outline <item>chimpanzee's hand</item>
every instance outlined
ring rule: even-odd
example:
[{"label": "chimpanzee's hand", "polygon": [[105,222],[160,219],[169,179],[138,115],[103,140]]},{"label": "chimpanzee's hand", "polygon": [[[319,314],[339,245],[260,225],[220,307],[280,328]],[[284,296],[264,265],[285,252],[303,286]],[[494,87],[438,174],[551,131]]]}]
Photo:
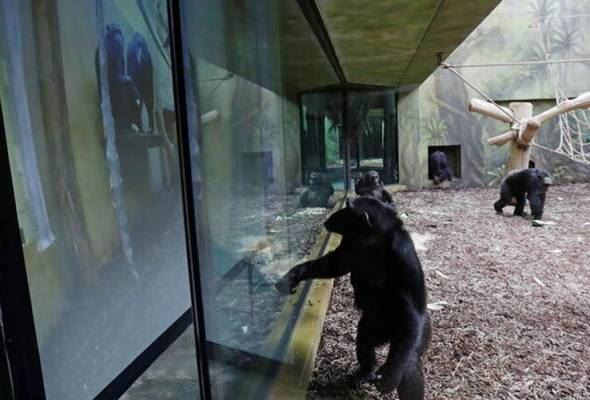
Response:
[{"label": "chimpanzee's hand", "polygon": [[299,279],[297,279],[297,274],[294,269],[292,269],[283,276],[280,280],[275,283],[275,288],[282,294],[291,294],[295,293],[295,288],[299,282]]}]

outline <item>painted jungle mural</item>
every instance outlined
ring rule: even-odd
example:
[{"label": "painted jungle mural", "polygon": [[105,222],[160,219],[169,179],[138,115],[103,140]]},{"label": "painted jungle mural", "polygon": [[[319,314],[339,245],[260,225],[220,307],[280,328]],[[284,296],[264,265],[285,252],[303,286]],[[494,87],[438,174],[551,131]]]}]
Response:
[{"label": "painted jungle mural", "polygon": [[[554,62],[564,60],[590,60],[590,0],[504,0],[445,62],[462,68],[455,69],[466,79],[501,105],[505,106],[514,101],[524,101],[533,103],[535,114],[554,106],[557,92],[571,98],[590,89],[590,61],[568,62]],[[499,147],[487,145],[487,139],[508,130],[508,124],[467,111],[470,98],[483,98],[450,70],[438,69],[420,87],[409,93],[400,96],[399,111],[399,138],[400,154],[416,156],[400,158],[400,183],[413,187],[427,187],[433,184],[428,179],[427,156],[429,146],[460,145],[458,164],[461,171],[453,171],[453,175],[461,178],[452,180],[451,186],[481,186],[498,184],[505,172],[505,165],[508,158],[509,145]],[[557,182],[567,182],[589,180],[590,167],[549,151],[533,147],[531,158],[538,166],[551,172]],[[557,118],[542,127],[536,138],[537,144],[556,149],[560,138],[560,124]],[[590,143],[590,127],[578,130]],[[522,63],[530,61],[543,63]]]}]

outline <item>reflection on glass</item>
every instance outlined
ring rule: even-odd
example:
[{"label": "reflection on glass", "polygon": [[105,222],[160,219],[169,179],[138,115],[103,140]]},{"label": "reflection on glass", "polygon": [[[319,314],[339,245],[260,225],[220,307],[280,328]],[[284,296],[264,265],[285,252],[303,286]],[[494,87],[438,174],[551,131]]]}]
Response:
[{"label": "reflection on glass", "polygon": [[[264,0],[254,2],[209,0],[197,2],[184,1],[185,41],[185,56],[189,61],[185,75],[191,78],[186,89],[192,140],[193,172],[201,175],[195,181],[195,202],[198,213],[200,270],[203,286],[200,293],[204,303],[206,336],[209,346],[211,380],[214,398],[263,398],[264,389],[285,360],[286,340],[294,330],[287,309],[287,298],[278,294],[272,284],[295,263],[310,252],[329,209],[327,202],[320,207],[301,208],[301,201],[312,172],[327,173],[319,170],[302,173],[302,151],[301,128],[297,93],[315,86],[334,83],[334,76],[296,2],[280,2]],[[338,134],[336,130],[325,130],[331,140],[330,161],[338,167]],[[316,176],[314,182],[331,188],[329,197],[337,195],[328,177]],[[322,119],[316,122],[323,127],[330,122]]]},{"label": "reflection on glass", "polygon": [[302,125],[301,131],[302,139],[303,174],[306,181],[311,187],[315,176],[321,176],[325,181],[330,182],[333,187],[340,190],[344,190],[344,169],[345,149],[343,133],[343,93],[337,90],[335,91],[304,94],[301,99]]},{"label": "reflection on glass", "polygon": [[349,92],[347,97],[348,117],[347,121],[349,134],[351,139],[351,166],[353,176],[358,176],[369,170],[375,170],[380,174],[385,183],[393,183],[397,181],[397,158],[395,154],[396,144],[395,134],[396,130],[394,119],[395,108],[394,103],[394,95],[392,90],[382,90],[380,91],[357,91]]},{"label": "reflection on glass", "polygon": [[[99,393],[156,339],[191,308],[180,191],[175,127],[173,122],[174,106],[169,52],[167,38],[166,1],[121,2],[112,0],[48,2],[42,6],[29,1],[0,0],[0,99],[5,112],[10,161],[44,379],[48,400],[90,400]],[[194,357],[179,374],[197,386]],[[190,331],[186,347],[194,347]]]},{"label": "reflection on glass", "polygon": [[[370,91],[359,89],[344,92],[334,88],[307,93],[301,96],[302,132],[302,152],[303,174],[311,186],[310,177],[320,174],[337,189],[345,189],[345,175],[353,180],[369,170],[376,170],[386,184],[396,183],[398,175],[397,160],[397,128],[395,118],[395,99],[393,90]],[[349,171],[344,171],[347,158]],[[349,188],[353,185],[351,181]]]}]

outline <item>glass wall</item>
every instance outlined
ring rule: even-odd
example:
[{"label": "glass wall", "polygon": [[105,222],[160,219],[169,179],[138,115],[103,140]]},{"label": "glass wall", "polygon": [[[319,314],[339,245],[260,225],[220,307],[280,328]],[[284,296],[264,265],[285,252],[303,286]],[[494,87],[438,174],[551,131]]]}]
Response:
[{"label": "glass wall", "polygon": [[331,183],[336,189],[345,190],[345,154],[346,150],[343,126],[343,117],[344,93],[339,90],[328,92],[307,93],[301,96],[301,112],[302,116],[301,139],[303,166],[303,181],[313,186],[318,177],[322,177]]},{"label": "glass wall", "polygon": [[[185,77],[189,78],[186,88],[193,161],[195,200],[199,230],[199,252],[206,335],[208,346],[211,383],[214,398],[264,398],[265,390],[280,366],[290,362],[285,356],[287,338],[293,333],[293,325],[285,311],[290,299],[277,293],[272,284],[291,267],[310,253],[329,209],[344,192],[333,186],[322,204],[314,204],[309,208],[305,199],[310,197],[302,172],[301,123],[297,93],[313,87],[336,83],[336,79],[296,2],[226,0],[183,1]],[[330,121],[317,119],[318,132],[322,129],[334,146],[338,146],[338,129],[330,131]],[[342,171],[338,149],[332,146],[324,160],[324,170],[327,160]]]},{"label": "glass wall", "polygon": [[369,170],[375,170],[380,173],[385,183],[397,183],[397,146],[395,116],[395,99],[393,90],[354,90],[347,93],[346,103],[347,107],[347,130],[351,145],[351,168],[353,178]]},{"label": "glass wall", "polygon": [[[355,179],[367,170],[377,170],[386,184],[397,183],[398,179],[397,154],[397,125],[395,115],[395,95],[393,90],[376,90],[358,89],[344,91],[333,87],[333,89],[313,91],[301,96],[301,105],[302,123],[301,134],[303,177],[306,182],[319,175],[324,176],[337,188],[353,188]],[[345,186],[345,176],[350,177],[349,186]],[[348,171],[345,171],[346,159],[348,159]]]},{"label": "glass wall", "polygon": [[[152,343],[189,313],[191,307],[174,117],[175,110],[165,1],[68,0],[64,1],[0,0],[0,99],[4,113],[11,168],[45,387],[48,400],[81,400],[94,398]],[[171,365],[166,374],[196,392],[198,386],[195,357],[182,364]],[[185,350],[194,352],[194,340],[188,329]]]}]

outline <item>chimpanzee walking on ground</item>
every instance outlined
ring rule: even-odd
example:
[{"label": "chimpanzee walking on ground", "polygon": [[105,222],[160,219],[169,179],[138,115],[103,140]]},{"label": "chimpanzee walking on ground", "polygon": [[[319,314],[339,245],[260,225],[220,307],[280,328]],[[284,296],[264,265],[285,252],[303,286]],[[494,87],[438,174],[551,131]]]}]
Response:
[{"label": "chimpanzee walking on ground", "polygon": [[443,182],[447,180],[450,182],[452,179],[452,175],[448,165],[448,161],[446,153],[439,150],[436,150],[431,154],[429,159],[431,176],[435,185],[438,185]]},{"label": "chimpanzee walking on ground", "polygon": [[[357,387],[364,382],[374,382],[380,392],[389,392],[397,388],[400,400],[422,400],[424,396],[424,382],[421,358],[426,349],[430,335],[430,322],[426,306],[426,290],[422,268],[409,234],[393,208],[373,198],[359,197],[352,201],[347,201],[347,206],[331,215],[325,223],[326,230],[342,235],[341,245],[335,250],[320,258],[293,267],[275,286],[281,293],[291,293],[300,281],[317,278],[332,278],[351,273],[351,281],[354,291],[355,306],[361,311],[356,340],[356,354],[360,368],[353,376],[353,385]],[[377,370],[375,348],[388,342],[390,346],[386,362]]]},{"label": "chimpanzee walking on ground", "polygon": [[510,172],[502,181],[500,188],[500,199],[494,203],[494,208],[498,214],[502,214],[505,206],[510,204],[514,196],[516,199],[516,205],[514,211],[514,216],[525,216],[524,208],[525,206],[525,196],[528,199],[532,215],[534,219],[542,219],[546,193],[548,186],[552,184],[551,176],[545,171],[537,168],[526,168]]}]

